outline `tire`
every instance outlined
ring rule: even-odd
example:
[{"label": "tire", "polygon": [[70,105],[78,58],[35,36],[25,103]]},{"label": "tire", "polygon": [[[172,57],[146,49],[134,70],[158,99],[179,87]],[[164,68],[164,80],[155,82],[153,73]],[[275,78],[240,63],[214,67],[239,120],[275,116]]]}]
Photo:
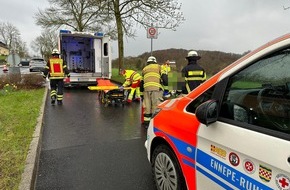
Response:
[{"label": "tire", "polygon": [[168,190],[166,189],[175,190],[187,190],[184,178],[182,173],[177,159],[175,155],[172,150],[165,145],[160,145],[156,147],[157,148],[153,151],[152,160],[152,172],[155,183],[158,190]]}]

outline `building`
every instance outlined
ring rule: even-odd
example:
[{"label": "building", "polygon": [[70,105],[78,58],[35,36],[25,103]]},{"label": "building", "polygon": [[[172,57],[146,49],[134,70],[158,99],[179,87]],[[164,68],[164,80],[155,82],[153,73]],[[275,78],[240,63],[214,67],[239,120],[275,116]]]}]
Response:
[{"label": "building", "polygon": [[7,45],[0,41],[0,55],[7,55],[5,56],[9,55],[9,50],[7,46]]}]

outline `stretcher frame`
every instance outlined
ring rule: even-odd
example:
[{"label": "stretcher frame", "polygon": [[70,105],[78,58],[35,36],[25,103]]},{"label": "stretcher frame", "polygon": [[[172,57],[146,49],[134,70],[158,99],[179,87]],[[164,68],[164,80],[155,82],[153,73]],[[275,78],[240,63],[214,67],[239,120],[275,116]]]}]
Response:
[{"label": "stretcher frame", "polygon": [[[130,87],[127,87],[121,88],[117,85],[113,83],[110,80],[106,79],[97,79],[97,86],[88,86],[89,90],[94,90],[98,91],[98,96],[101,103],[105,105],[105,107],[106,107],[111,104],[115,105],[119,103],[120,105],[121,103],[123,107],[126,101],[127,97],[127,91],[130,90]],[[112,94],[109,93],[112,92]],[[121,94],[122,92],[122,96]]]}]

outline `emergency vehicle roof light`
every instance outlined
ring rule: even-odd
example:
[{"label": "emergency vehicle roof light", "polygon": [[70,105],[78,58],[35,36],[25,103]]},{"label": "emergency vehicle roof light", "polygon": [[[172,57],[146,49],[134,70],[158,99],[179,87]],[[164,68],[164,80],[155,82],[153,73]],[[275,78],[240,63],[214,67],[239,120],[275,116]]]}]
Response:
[{"label": "emergency vehicle roof light", "polygon": [[70,34],[72,32],[69,30],[60,30],[60,33]]},{"label": "emergency vehicle roof light", "polygon": [[103,37],[105,35],[101,32],[98,32],[93,35],[100,37]]}]

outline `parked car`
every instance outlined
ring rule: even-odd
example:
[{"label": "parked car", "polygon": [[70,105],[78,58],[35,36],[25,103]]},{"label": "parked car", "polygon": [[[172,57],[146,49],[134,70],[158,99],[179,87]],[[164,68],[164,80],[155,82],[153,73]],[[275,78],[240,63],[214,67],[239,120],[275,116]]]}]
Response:
[{"label": "parked car", "polygon": [[43,58],[32,58],[29,63],[29,68],[30,72],[35,71],[41,71],[39,72],[43,71],[47,63],[46,62]]},{"label": "parked car", "polygon": [[17,65],[20,67],[27,66],[29,66],[30,61],[28,60],[23,60],[25,61],[19,61],[21,62]]},{"label": "parked car", "polygon": [[262,190],[278,189],[282,190],[290,189],[290,71],[290,33],[270,42],[251,52],[233,63],[203,83],[184,97],[167,100],[160,104],[149,124],[145,146],[147,150],[147,155],[151,165],[157,189],[189,190],[220,189],[257,189]]}]

